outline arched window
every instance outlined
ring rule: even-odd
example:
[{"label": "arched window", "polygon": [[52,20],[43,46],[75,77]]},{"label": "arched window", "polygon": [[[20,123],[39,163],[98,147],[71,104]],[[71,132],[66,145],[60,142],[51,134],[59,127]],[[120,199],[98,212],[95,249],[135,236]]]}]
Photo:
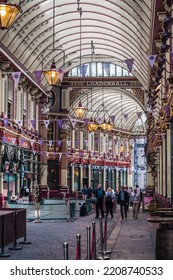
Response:
[{"label": "arched window", "polygon": [[132,74],[125,69],[120,66],[107,62],[93,62],[91,63],[86,63],[81,65],[81,67],[77,66],[70,70],[68,74],[69,77],[81,77],[79,76],[88,77],[118,77],[133,76]]}]

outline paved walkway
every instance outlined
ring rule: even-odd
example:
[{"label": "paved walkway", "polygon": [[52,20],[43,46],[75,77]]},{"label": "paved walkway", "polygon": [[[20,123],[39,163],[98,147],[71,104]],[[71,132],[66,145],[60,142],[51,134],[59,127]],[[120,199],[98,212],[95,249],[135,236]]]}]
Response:
[{"label": "paved walkway", "polygon": [[[44,221],[41,223],[27,222],[27,240],[33,243],[30,245],[20,245],[23,250],[15,251],[9,251],[7,245],[5,248],[5,253],[9,252],[10,257],[6,259],[17,260],[45,260],[54,259],[63,260],[63,246],[64,242],[68,242],[69,252],[69,259],[74,260],[76,259],[76,235],[81,234],[81,259],[86,259],[87,253],[87,227],[90,226],[92,237],[92,222],[95,221],[96,226],[97,254],[100,250],[100,219],[95,219],[95,213],[90,214],[92,215],[81,217],[73,222],[59,221]],[[133,220],[131,210],[130,208],[127,219],[121,220],[119,212],[115,214],[113,219],[108,218],[107,223],[107,230],[108,234],[107,248],[112,250],[110,257],[111,260],[118,259],[136,259],[140,260],[147,259],[154,259],[154,249],[156,226],[151,226],[147,221],[148,214],[140,212],[138,220]],[[1,256],[0,259],[4,259]],[[104,229],[104,222],[103,227]]]},{"label": "paved walkway", "polygon": [[111,248],[112,252],[110,256],[111,261],[112,260],[155,260],[155,247],[156,229],[158,228],[158,224],[151,224],[147,222],[147,218],[149,214],[139,212],[138,219],[133,219],[132,215],[132,211],[130,209],[127,219],[122,220],[121,217],[118,221],[116,226],[113,230],[109,238],[107,243],[109,248]]}]

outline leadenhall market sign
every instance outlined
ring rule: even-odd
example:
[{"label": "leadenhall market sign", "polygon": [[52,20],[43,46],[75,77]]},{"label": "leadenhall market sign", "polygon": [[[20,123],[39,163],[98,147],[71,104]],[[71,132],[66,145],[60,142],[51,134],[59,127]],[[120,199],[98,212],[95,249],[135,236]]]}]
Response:
[{"label": "leadenhall market sign", "polygon": [[72,87],[101,87],[103,86],[110,87],[108,86],[113,87],[111,86],[118,87],[133,88],[137,87],[141,87],[141,84],[137,81],[68,81],[68,85]]}]

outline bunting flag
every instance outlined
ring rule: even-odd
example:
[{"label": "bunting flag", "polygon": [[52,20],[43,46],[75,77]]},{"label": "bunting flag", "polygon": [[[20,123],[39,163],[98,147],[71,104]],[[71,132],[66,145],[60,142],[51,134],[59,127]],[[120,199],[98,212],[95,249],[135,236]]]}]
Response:
[{"label": "bunting flag", "polygon": [[62,82],[64,75],[64,70],[62,68],[58,68],[57,71],[59,75],[59,78],[61,81]]},{"label": "bunting flag", "polygon": [[109,75],[110,77],[110,62],[103,62],[103,66],[105,71],[108,77]]},{"label": "bunting flag", "polygon": [[48,157],[49,156],[49,152],[46,152],[46,156]]},{"label": "bunting flag", "polygon": [[128,120],[128,114],[123,114],[125,121],[126,123]]},{"label": "bunting flag", "polygon": [[21,138],[21,144],[23,145],[25,141],[24,138]]},{"label": "bunting flag", "polygon": [[70,147],[71,143],[71,141],[67,141],[67,146]]},{"label": "bunting flag", "polygon": [[62,153],[59,153],[59,158],[63,157],[62,156]]},{"label": "bunting flag", "polygon": [[85,77],[87,72],[88,66],[88,64],[84,64],[79,66],[80,75],[83,77]]},{"label": "bunting flag", "polygon": [[31,139],[30,142],[32,148],[34,141],[34,140]]},{"label": "bunting flag", "polygon": [[33,128],[33,130],[36,126],[36,120],[32,119],[34,120],[31,120],[31,124]]},{"label": "bunting flag", "polygon": [[72,127],[75,128],[76,122],[76,120],[71,120]]},{"label": "bunting flag", "polygon": [[53,141],[51,140],[49,140],[49,146],[51,147],[53,143]]},{"label": "bunting flag", "polygon": [[4,142],[6,142],[6,137],[4,135],[2,138],[3,143]]},{"label": "bunting flag", "polygon": [[137,115],[139,119],[141,118],[142,114],[142,112],[137,112]]},{"label": "bunting flag", "polygon": [[98,124],[100,125],[102,121],[102,118],[99,117],[98,120]]},{"label": "bunting flag", "polygon": [[17,88],[20,78],[21,74],[21,72],[11,72],[11,74],[15,84],[15,88]]},{"label": "bunting flag", "polygon": [[57,121],[58,126],[61,130],[62,126],[62,119],[58,120]]},{"label": "bunting flag", "polygon": [[49,120],[44,120],[44,122],[46,129],[48,128],[49,124]]},{"label": "bunting flag", "polygon": [[127,59],[123,62],[125,62],[127,66],[130,73],[131,73],[133,67],[134,59]]},{"label": "bunting flag", "polygon": [[61,146],[61,142],[63,141],[59,140],[58,139],[58,143],[57,141],[59,148]]},{"label": "bunting flag", "polygon": [[23,124],[22,120],[17,120],[17,123],[20,130],[21,128],[21,127]]},{"label": "bunting flag", "polygon": [[115,118],[115,116],[110,116],[110,118],[114,124]]},{"label": "bunting flag", "polygon": [[16,138],[12,138],[12,140],[13,146],[15,144],[16,140]]},{"label": "bunting flag", "polygon": [[154,63],[156,59],[157,55],[149,55],[148,58],[150,65],[150,67],[153,67]]},{"label": "bunting flag", "polygon": [[8,125],[8,118],[4,118],[3,121],[5,127],[9,126]]},{"label": "bunting flag", "polygon": [[33,71],[33,72],[38,83],[42,82],[41,81],[42,75],[42,70],[37,70]]},{"label": "bunting flag", "polygon": [[87,125],[89,121],[89,118],[85,118],[82,120],[86,123],[84,124]]},{"label": "bunting flag", "polygon": [[36,151],[34,149],[33,152],[34,156],[36,153]]},{"label": "bunting flag", "polygon": [[39,142],[40,145],[44,144],[43,143],[43,139],[40,139]]},{"label": "bunting flag", "polygon": [[88,145],[88,140],[84,140],[85,144]]}]

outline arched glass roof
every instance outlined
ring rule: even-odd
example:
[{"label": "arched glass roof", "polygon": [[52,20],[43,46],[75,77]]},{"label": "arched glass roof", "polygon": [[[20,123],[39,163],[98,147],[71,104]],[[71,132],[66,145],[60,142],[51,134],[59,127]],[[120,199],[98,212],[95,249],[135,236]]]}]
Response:
[{"label": "arched glass roof", "polygon": [[[101,0],[79,1],[82,10],[81,25],[81,48],[82,62],[83,64],[91,52],[90,44],[92,39],[95,47],[94,61],[100,60],[114,63],[118,62],[119,65],[127,69],[124,63],[124,59],[134,59],[134,63],[132,73],[141,83],[145,89],[147,85],[148,66],[147,55],[149,47],[150,23],[151,0]],[[63,56],[65,53],[65,72],[80,64],[80,15],[77,9],[78,5],[78,1],[62,0],[55,1],[55,8],[53,0],[39,0],[35,1],[29,0],[22,0],[22,12],[9,31],[1,31],[0,36],[1,41],[25,66],[30,72],[43,67],[50,66],[53,57],[57,63],[57,67],[61,67],[63,63]],[[9,2],[16,3],[16,0]]]},{"label": "arched glass roof", "polygon": [[[25,67],[31,74],[35,70],[41,70],[44,68],[49,68],[53,59],[54,59],[58,68],[64,66],[65,74],[81,64],[89,63],[91,59],[91,41],[93,41],[94,47],[93,62],[108,62],[116,65],[128,71],[129,70],[124,60],[133,59],[132,75],[138,80],[144,90],[148,89],[148,60],[147,56],[149,50],[151,7],[152,0],[85,0],[81,1],[61,0],[22,0],[22,12],[9,30],[1,30],[0,35],[0,41]],[[129,118],[128,122],[124,124],[124,128],[132,129],[138,118],[137,117],[136,111],[144,111],[144,107],[142,103],[125,89],[117,88],[105,88],[104,98],[105,106],[111,115],[116,115],[117,123],[118,128],[120,115],[119,104],[121,96],[123,94],[123,114],[128,114]],[[92,114],[102,102],[102,89],[93,89],[93,99],[90,93],[83,95],[82,102],[89,107],[88,115]],[[46,79],[42,79],[42,85],[47,87]],[[81,19],[78,7],[78,3],[82,10],[82,14]],[[17,1],[12,0],[11,3],[16,3]]]}]

